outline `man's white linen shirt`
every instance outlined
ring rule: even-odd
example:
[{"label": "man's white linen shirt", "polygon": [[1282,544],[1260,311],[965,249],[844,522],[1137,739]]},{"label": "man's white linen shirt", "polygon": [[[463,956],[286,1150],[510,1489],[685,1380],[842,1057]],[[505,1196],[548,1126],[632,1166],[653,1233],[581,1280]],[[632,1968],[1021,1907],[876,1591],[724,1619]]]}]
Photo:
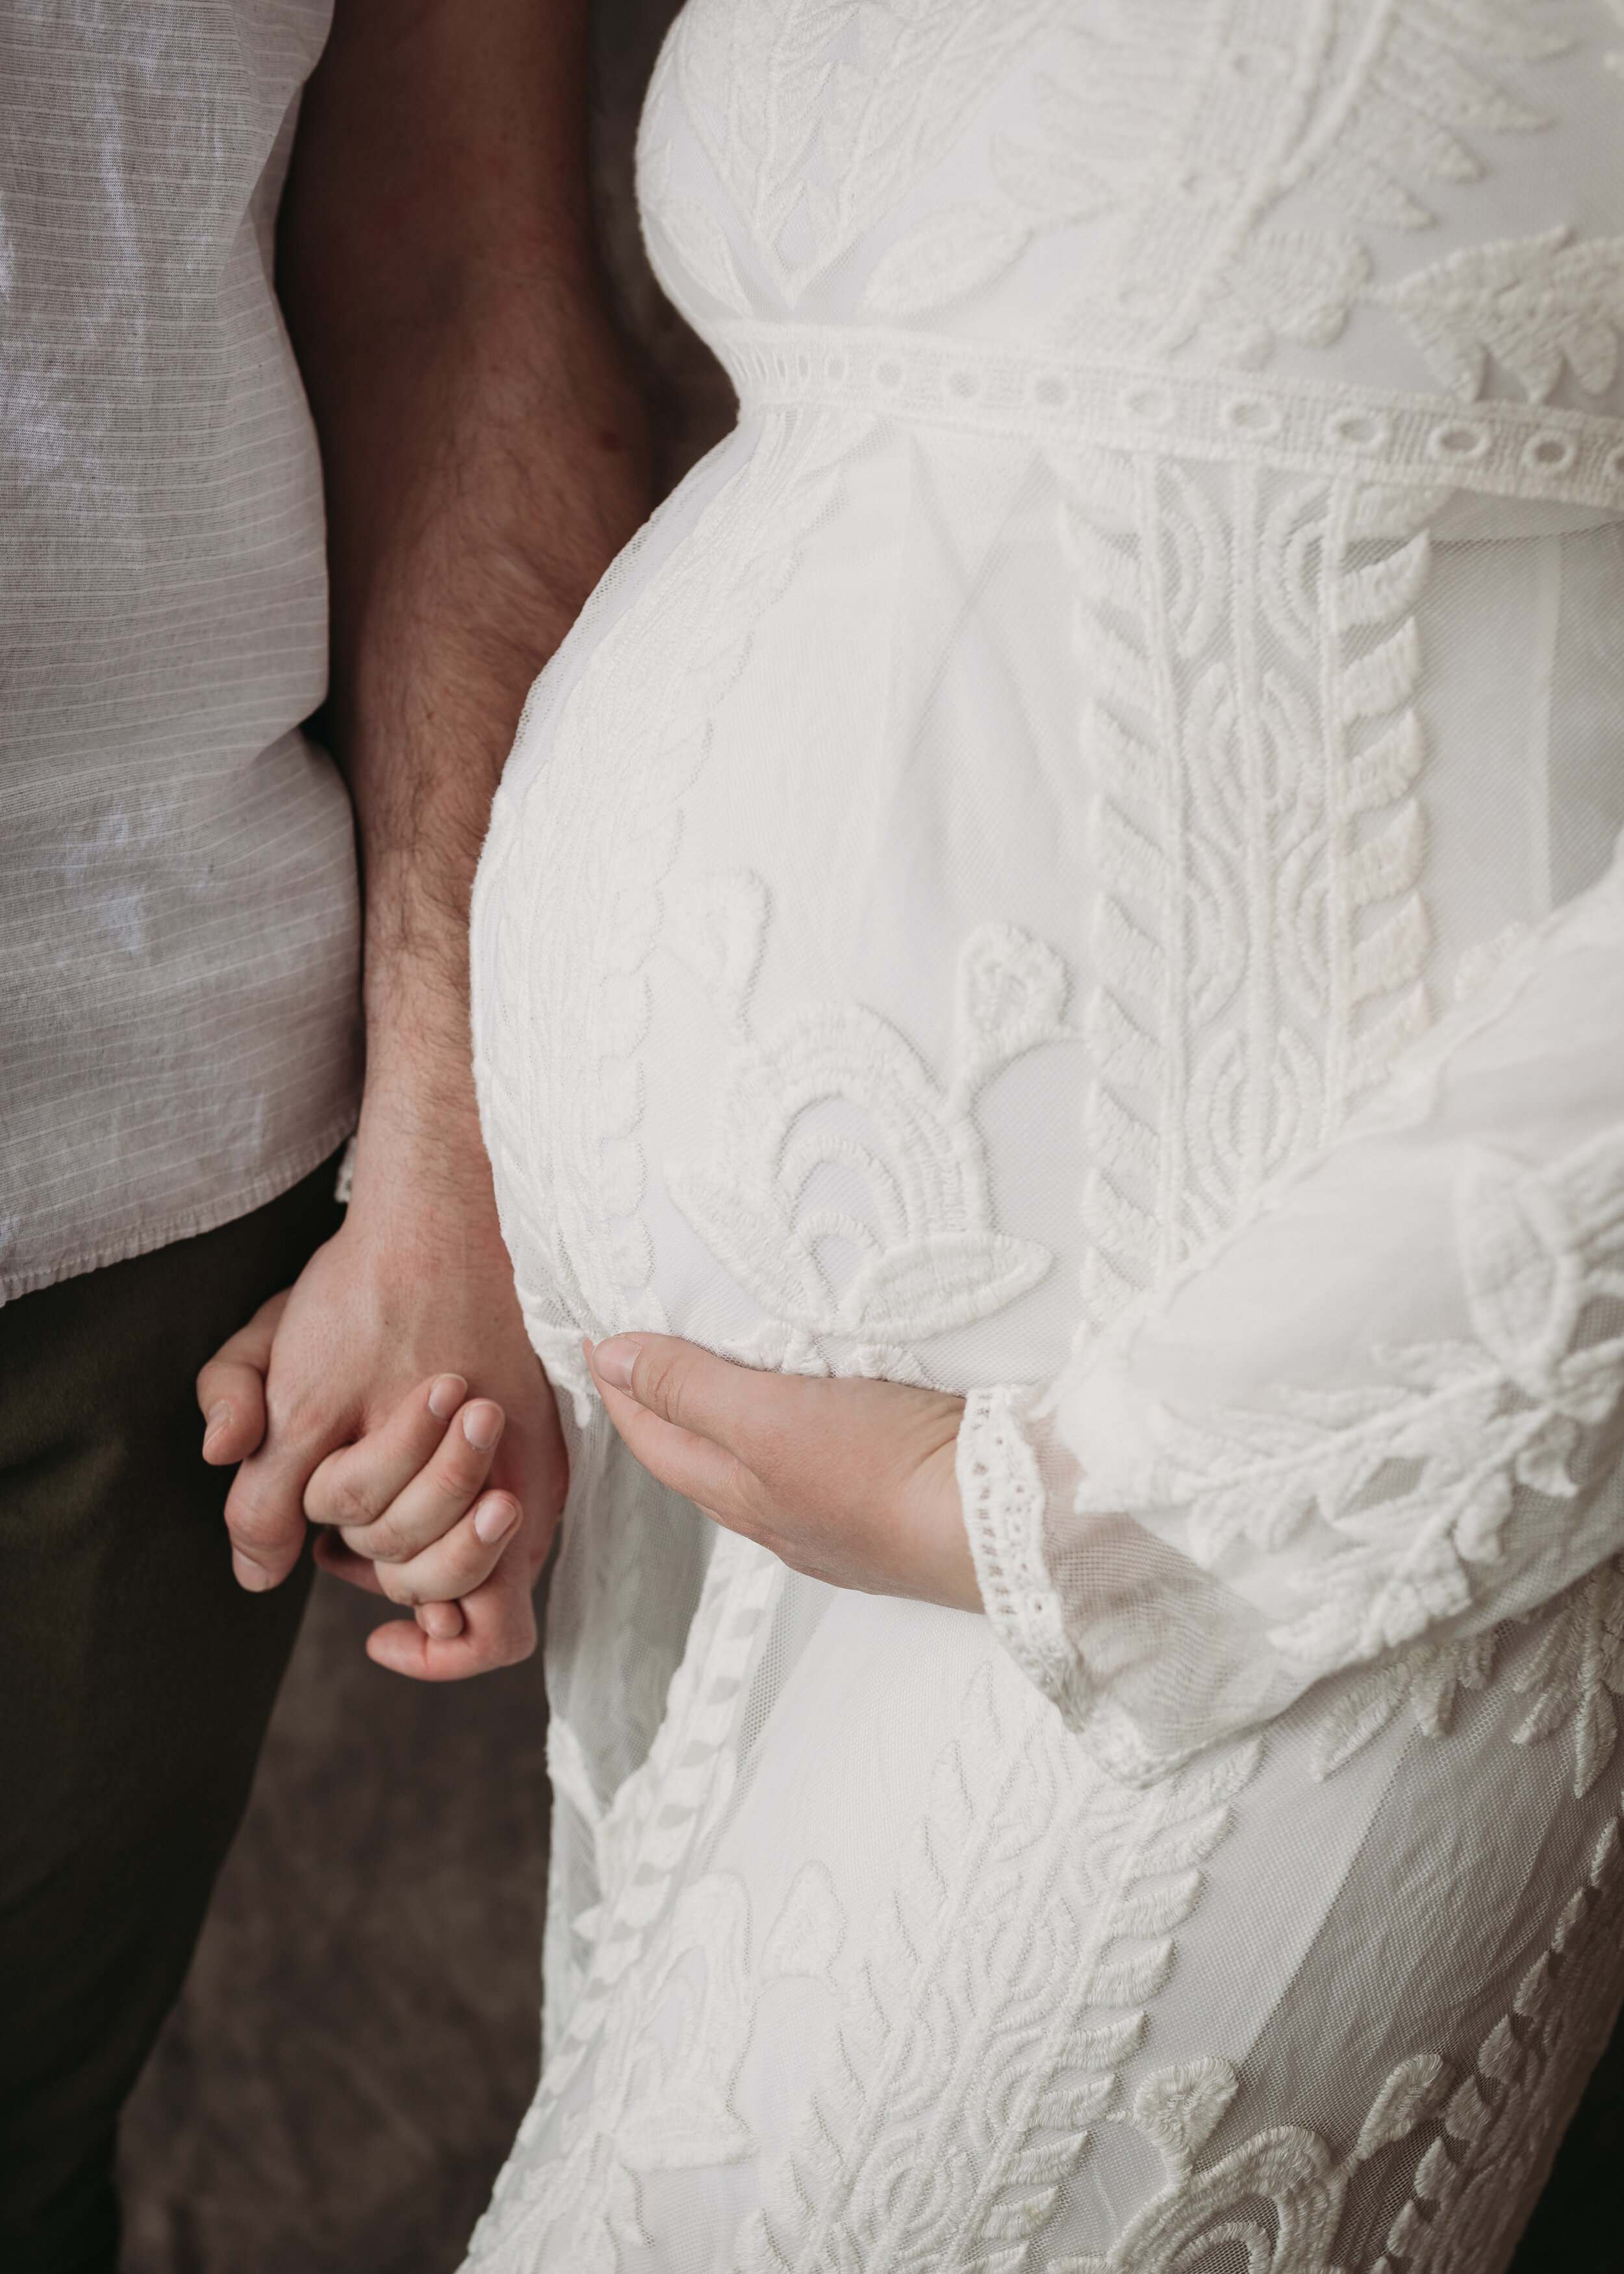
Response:
[{"label": "man's white linen shirt", "polygon": [[316,1166],[353,1126],[358,1075],[357,901],[351,810],[337,771],[298,729],[325,692],[327,598],[317,443],[271,282],[274,224],[301,88],[326,39],[331,0],[175,0],[89,11],[52,0],[17,0],[0,27],[0,1300],[208,1229],[262,1205]]}]

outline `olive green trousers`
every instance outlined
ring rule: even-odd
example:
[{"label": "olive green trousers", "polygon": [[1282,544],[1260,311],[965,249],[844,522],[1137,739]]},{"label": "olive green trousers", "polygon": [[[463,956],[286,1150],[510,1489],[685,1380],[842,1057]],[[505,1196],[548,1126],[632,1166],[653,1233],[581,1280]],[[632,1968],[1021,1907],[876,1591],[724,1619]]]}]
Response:
[{"label": "olive green trousers", "polygon": [[26,1296],[0,1309],[0,2267],[7,2274],[113,2274],[119,2230],[111,2172],[117,2115],[184,1978],[214,1878],[244,1811],[259,1750],[309,1588],[308,1561],[276,1592],[252,1597],[234,1585],[221,1514],[231,1474],[204,1466],[193,1381],[199,1367],[274,1291],[289,1284],[340,1219],[330,1163],[278,1200],[218,1230]]}]

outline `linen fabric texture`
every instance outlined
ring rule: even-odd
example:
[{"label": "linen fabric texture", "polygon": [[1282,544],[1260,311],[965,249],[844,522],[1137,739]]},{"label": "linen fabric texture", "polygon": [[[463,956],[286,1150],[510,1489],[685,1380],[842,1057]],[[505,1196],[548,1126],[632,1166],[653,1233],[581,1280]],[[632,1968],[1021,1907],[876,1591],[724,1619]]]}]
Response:
[{"label": "linen fabric texture", "polygon": [[6,10],[0,41],[0,1299],[207,1229],[284,1191],[333,1150],[353,1124],[358,1078],[357,902],[350,803],[335,768],[298,730],[326,692],[327,594],[320,466],[313,431],[272,288],[273,231],[301,87],[325,41],[331,0],[203,0],[88,10],[31,0]]},{"label": "linen fabric texture", "polygon": [[[498,802],[475,900],[475,1030],[483,1118],[529,1328],[569,1408],[575,1479],[548,1619],[555,1821],[542,2086],[467,2261],[470,2270],[1293,2274],[1502,2266],[1624,1987],[1617,1695],[1624,1689],[1624,885],[1613,860],[1624,794],[1624,19],[1601,0],[689,1],[650,89],[639,158],[646,235],[663,282],[735,377],[741,420],[618,562],[531,697]],[[827,1590],[655,1487],[611,1436],[578,1341],[639,1327],[687,1335],[748,1365],[933,1382],[966,1395],[959,1468],[986,1617]]]}]

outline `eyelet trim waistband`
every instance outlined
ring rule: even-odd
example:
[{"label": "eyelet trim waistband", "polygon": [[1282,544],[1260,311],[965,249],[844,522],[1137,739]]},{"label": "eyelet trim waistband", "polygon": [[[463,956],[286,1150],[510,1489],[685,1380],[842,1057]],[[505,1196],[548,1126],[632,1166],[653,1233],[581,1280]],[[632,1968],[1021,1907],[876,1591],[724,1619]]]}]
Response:
[{"label": "eyelet trim waistband", "polygon": [[1568,410],[1491,400],[1463,406],[1435,397],[1263,375],[1101,361],[1070,364],[1029,351],[923,335],[829,328],[735,324],[719,328],[717,343],[746,412],[831,407],[999,437],[1221,461],[1250,460],[1282,468],[1429,487],[1440,484],[1508,497],[1556,501],[1624,513],[1624,420]]}]

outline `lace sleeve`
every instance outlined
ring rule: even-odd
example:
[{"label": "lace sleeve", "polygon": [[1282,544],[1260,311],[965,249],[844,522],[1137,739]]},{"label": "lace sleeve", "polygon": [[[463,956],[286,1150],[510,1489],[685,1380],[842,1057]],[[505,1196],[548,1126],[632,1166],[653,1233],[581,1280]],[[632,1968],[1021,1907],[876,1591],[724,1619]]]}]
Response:
[{"label": "lace sleeve", "polygon": [[1280,1712],[1321,1676],[1416,1641],[1467,1636],[1533,1608],[1624,1542],[1624,861],[1594,891],[1509,945],[1492,975],[1415,1050],[1335,1143],[1074,1361],[1045,1392],[982,1391],[968,1402],[959,1456],[966,1518],[989,1612],[1017,1660],[1124,1774],[1154,1773],[1223,1735]]}]

